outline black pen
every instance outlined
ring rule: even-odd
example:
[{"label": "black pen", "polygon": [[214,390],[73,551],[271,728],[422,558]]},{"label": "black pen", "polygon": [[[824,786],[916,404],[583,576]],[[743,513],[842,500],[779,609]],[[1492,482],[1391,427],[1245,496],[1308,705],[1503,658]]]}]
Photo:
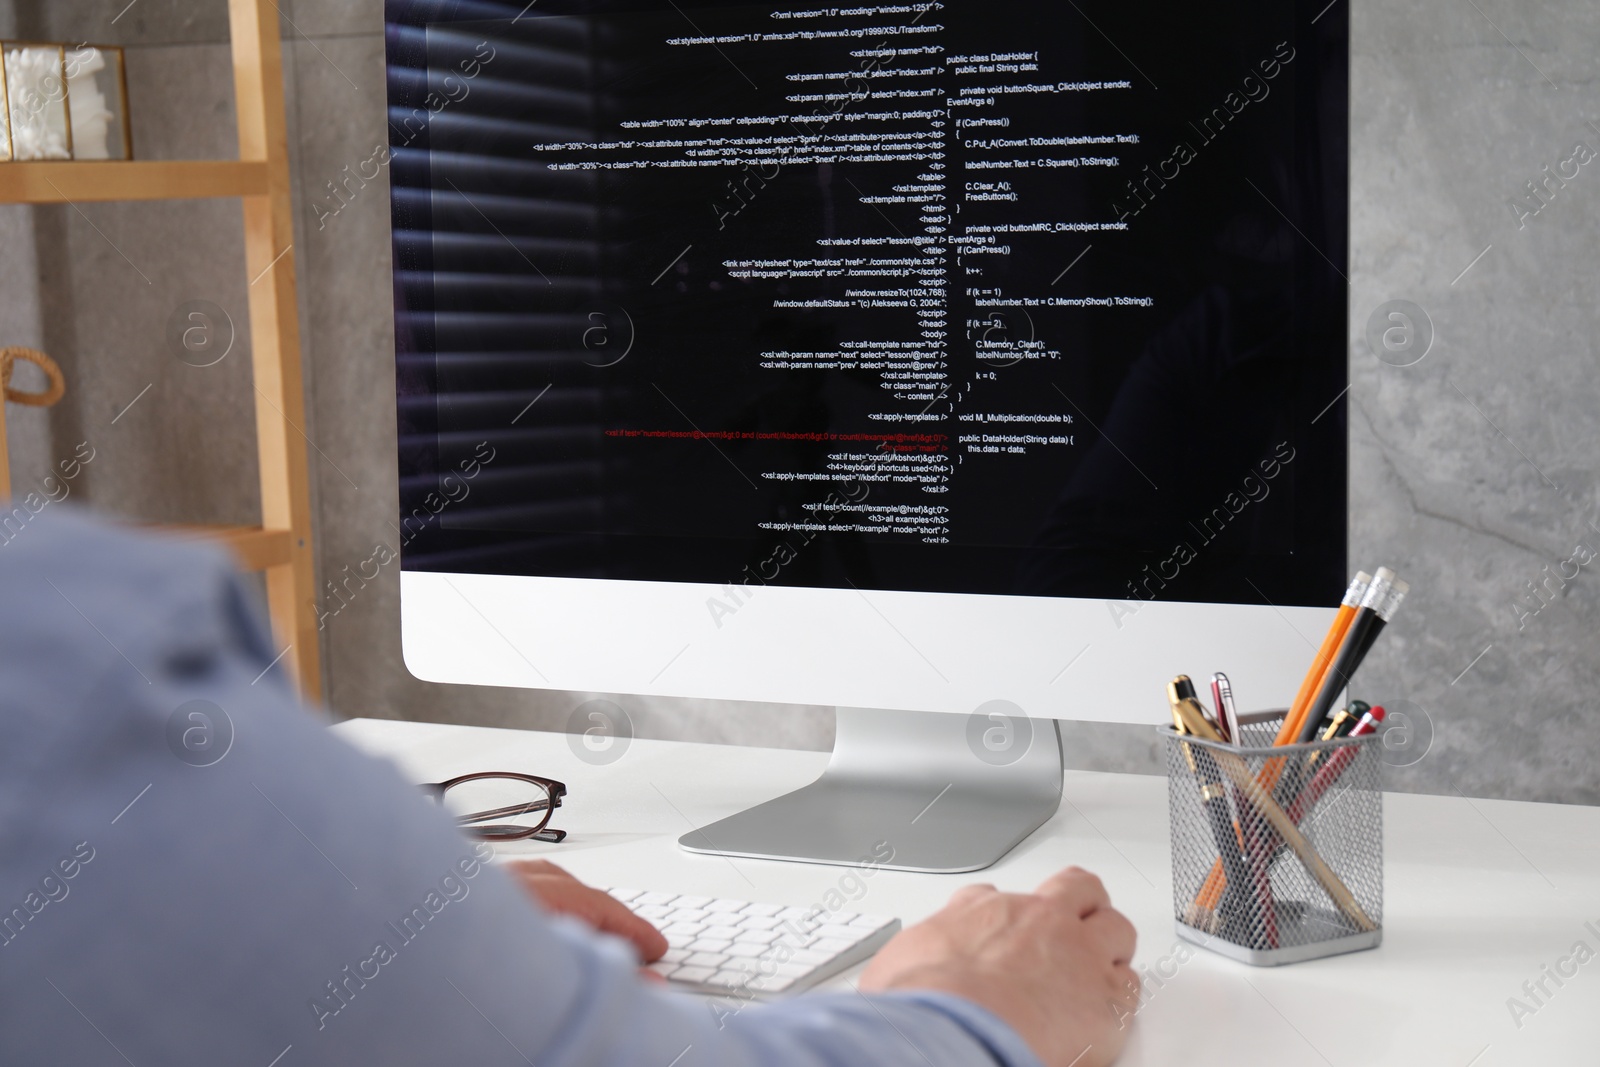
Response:
[{"label": "black pen", "polygon": [[[1201,801],[1210,823],[1226,882],[1211,923],[1222,936],[1238,944],[1258,949],[1277,947],[1277,927],[1264,841],[1252,830],[1253,855],[1246,856],[1243,829],[1233,819],[1228,795],[1230,790],[1213,754],[1201,746],[1183,745],[1200,787]],[[1203,737],[1206,730],[1221,738],[1203,715],[1203,706],[1193,695],[1173,701],[1173,716],[1181,733]],[[1238,797],[1241,818],[1251,809],[1248,802]],[[1169,700],[1182,692],[1178,685],[1169,685]],[[1252,886],[1257,897],[1254,907],[1249,900]],[[1249,781],[1249,772],[1239,763],[1240,773]],[[1254,827],[1254,820],[1244,819],[1246,824]]]},{"label": "black pen", "polygon": [[[1227,880],[1224,898],[1218,909],[1223,921],[1221,933],[1226,938],[1241,943],[1254,936],[1246,919],[1249,912],[1246,894],[1253,880],[1241,853],[1227,787],[1210,753],[1203,748],[1184,743],[1184,753],[1200,789],[1201,804],[1207,815]],[[1191,734],[1181,710],[1185,705],[1205,717],[1189,677],[1180,675],[1169,684],[1168,690],[1175,727],[1181,734]]]}]

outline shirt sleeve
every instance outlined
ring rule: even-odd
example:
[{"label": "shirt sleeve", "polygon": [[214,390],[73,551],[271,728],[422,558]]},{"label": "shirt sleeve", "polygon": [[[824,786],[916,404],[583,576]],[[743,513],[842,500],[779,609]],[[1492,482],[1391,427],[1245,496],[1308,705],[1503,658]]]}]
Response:
[{"label": "shirt sleeve", "polygon": [[808,995],[773,1005],[705,1001],[640,982],[629,946],[539,910],[489,859],[489,846],[464,838],[434,804],[385,763],[357,754],[297,704],[263,627],[224,555],[107,528],[58,506],[0,538],[0,1063],[100,1065],[498,1065],[552,1067],[974,1067],[1038,1067],[1037,1058],[1008,1026],[971,1002],[930,993]]}]

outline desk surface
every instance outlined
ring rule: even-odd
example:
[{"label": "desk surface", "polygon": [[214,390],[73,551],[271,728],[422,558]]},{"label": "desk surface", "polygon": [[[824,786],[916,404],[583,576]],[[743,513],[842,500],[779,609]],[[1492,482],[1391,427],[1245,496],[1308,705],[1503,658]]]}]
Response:
[{"label": "desk surface", "polygon": [[[1060,812],[988,872],[952,876],[876,871],[855,908],[915,921],[934,911],[962,883],[987,880],[1005,889],[1029,889],[1062,865],[1077,864],[1102,876],[1116,905],[1136,924],[1141,939],[1135,965],[1146,977],[1147,992],[1123,1064],[1132,1067],[1403,1065],[1407,1067],[1595,1064],[1600,1056],[1600,808],[1398,794],[1386,794],[1385,939],[1377,950],[1275,969],[1252,968],[1179,945],[1171,917],[1165,778],[1068,771]],[[810,906],[838,885],[847,868],[694,855],[676,847],[679,834],[806,783],[821,773],[826,754],[637,740],[613,763],[598,766],[579,758],[562,734],[357,719],[335,726],[335,733],[373,754],[392,759],[412,781],[435,781],[476,770],[518,770],[558,778],[570,786],[558,823],[571,834],[562,846],[531,843],[503,847],[502,854],[549,858],[589,882]],[[1530,1009],[1512,1014],[1514,996]]]}]

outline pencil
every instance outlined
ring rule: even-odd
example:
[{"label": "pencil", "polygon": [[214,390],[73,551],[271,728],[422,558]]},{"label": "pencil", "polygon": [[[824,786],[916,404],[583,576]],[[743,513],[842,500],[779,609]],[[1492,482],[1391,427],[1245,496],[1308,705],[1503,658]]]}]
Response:
[{"label": "pencil", "polygon": [[[1274,742],[1278,745],[1294,743],[1302,728],[1302,721],[1311,702],[1319,692],[1323,678],[1342,644],[1366,592],[1373,579],[1367,572],[1358,572],[1352,580],[1341,602],[1332,624],[1317,652]],[[1282,772],[1278,767],[1271,780],[1262,782],[1269,790],[1275,784],[1276,774]]]},{"label": "pencil", "polygon": [[1341,645],[1340,650],[1329,667],[1316,696],[1308,706],[1297,740],[1302,743],[1313,740],[1318,727],[1349,683],[1389,618],[1404,597],[1409,587],[1387,568],[1380,568],[1369,587]]}]

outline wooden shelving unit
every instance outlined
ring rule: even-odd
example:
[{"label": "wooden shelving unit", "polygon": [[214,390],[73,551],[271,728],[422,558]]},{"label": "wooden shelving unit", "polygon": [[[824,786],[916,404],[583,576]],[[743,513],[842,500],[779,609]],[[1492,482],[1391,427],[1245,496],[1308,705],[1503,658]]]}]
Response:
[{"label": "wooden shelving unit", "polygon": [[124,201],[260,196],[269,193],[269,167],[263,162],[218,161],[26,162],[0,165],[0,201],[41,204],[50,203]]},{"label": "wooden shelving unit", "polygon": [[25,162],[0,164],[0,202],[39,204],[236,197],[242,199],[253,365],[262,526],[176,527],[175,532],[210,538],[231,548],[246,569],[264,571],[275,638],[288,667],[309,699],[320,699],[321,685],[313,546],[296,287],[292,208],[278,10],[271,0],[229,0],[239,142],[238,161]]}]

